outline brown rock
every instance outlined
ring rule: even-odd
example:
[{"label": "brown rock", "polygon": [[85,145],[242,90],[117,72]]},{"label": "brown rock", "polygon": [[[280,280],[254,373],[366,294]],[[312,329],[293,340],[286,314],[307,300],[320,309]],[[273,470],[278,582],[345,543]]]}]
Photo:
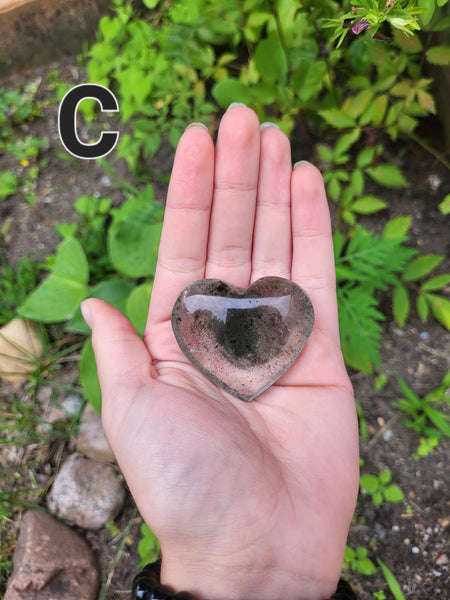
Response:
[{"label": "brown rock", "polygon": [[26,374],[33,371],[36,367],[36,362],[42,353],[43,348],[37,332],[36,326],[32,322],[21,319],[14,319],[0,329],[0,377],[6,381],[13,383],[19,383],[26,379]]},{"label": "brown rock", "polygon": [[30,510],[24,515],[14,557],[14,570],[8,584],[4,600],[96,600],[99,578],[94,554],[86,542],[66,525],[41,510]]},{"label": "brown rock", "polygon": [[88,403],[85,408],[81,419],[81,423],[79,433],[76,440],[77,451],[94,460],[105,463],[114,462],[115,458],[104,433],[100,416],[94,408]]},{"label": "brown rock", "polygon": [[109,520],[115,517],[122,508],[125,497],[125,491],[118,479],[113,467],[84,457],[75,452],[63,465],[56,477],[52,487],[47,497],[47,506],[60,517],[71,523],[87,529],[99,529]]}]

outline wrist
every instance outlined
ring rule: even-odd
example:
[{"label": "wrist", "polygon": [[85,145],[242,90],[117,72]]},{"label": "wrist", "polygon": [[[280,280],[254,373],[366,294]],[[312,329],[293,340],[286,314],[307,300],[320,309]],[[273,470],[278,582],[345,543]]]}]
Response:
[{"label": "wrist", "polygon": [[316,578],[300,572],[291,572],[268,565],[266,567],[234,564],[225,568],[216,564],[204,563],[196,565],[189,564],[184,561],[177,561],[176,564],[163,560],[161,566],[160,582],[176,590],[188,590],[199,600],[276,600],[280,598],[284,600],[329,600],[335,592],[340,573],[328,577],[323,573]]},{"label": "wrist", "polygon": [[[206,600],[206,596],[199,595],[195,595],[189,591],[180,591],[161,582],[161,563],[148,564],[133,580],[132,592],[131,596],[132,600],[150,599],[157,600]],[[337,586],[333,586],[333,592],[331,596],[319,596],[325,600],[357,600],[357,596],[353,591],[349,583],[342,579],[340,579]],[[308,600],[317,596],[305,595],[305,588],[298,588],[295,598],[298,600],[305,598]],[[252,598],[261,597],[260,593],[256,595],[253,589],[246,596],[229,596],[233,598]],[[278,598],[285,598],[282,587],[271,597],[271,600]],[[209,600],[214,596],[208,595]]]}]

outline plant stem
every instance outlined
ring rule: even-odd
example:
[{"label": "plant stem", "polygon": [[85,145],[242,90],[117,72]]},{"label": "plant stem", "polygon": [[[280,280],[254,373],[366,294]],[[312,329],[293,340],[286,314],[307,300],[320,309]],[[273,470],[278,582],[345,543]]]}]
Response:
[{"label": "plant stem", "polygon": [[431,146],[424,140],[418,136],[413,132],[409,132],[408,134],[411,139],[432,155],[439,161],[450,171],[450,162],[439,152]]}]

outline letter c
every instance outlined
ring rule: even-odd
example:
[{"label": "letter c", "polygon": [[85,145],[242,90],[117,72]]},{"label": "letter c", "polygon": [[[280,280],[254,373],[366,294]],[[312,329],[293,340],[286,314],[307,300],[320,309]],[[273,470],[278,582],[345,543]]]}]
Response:
[{"label": "letter c", "polygon": [[117,100],[112,92],[104,86],[97,84],[81,84],[74,87],[66,93],[60,104],[58,114],[58,130],[61,141],[66,150],[75,157],[83,159],[91,159],[100,158],[111,152],[117,143],[119,136],[119,131],[102,132],[98,141],[93,144],[86,144],[81,141],[78,136],[76,126],[76,118],[78,106],[81,101],[88,98],[98,101],[101,107],[102,112],[119,112],[119,106]]}]

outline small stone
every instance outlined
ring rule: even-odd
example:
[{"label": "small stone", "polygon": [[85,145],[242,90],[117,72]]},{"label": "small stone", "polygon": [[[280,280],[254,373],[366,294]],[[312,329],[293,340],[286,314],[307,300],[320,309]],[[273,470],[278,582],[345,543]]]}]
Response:
[{"label": "small stone", "polygon": [[196,281],[183,290],[175,303],[172,313],[172,326],[177,341],[183,353],[203,374],[216,384],[240,399],[250,401],[279,379],[294,362],[305,344],[313,328],[314,312],[311,302],[301,288],[291,281],[277,277],[263,277],[244,290],[215,279],[208,279]]},{"label": "small stone", "polygon": [[4,600],[96,600],[99,580],[95,557],[87,542],[71,529],[42,510],[29,510],[23,517],[14,557],[14,570],[9,580]]},{"label": "small stone", "polygon": [[77,451],[94,460],[105,463],[114,462],[115,458],[104,433],[100,416],[94,408],[88,403],[85,408],[82,415],[79,433],[76,439],[76,443]]},{"label": "small stone", "polygon": [[418,547],[414,546],[413,546],[411,550],[412,553],[414,554],[418,554],[420,551]]},{"label": "small stone", "polygon": [[393,431],[390,429],[389,429],[385,431],[382,437],[383,437],[383,440],[387,442],[391,440],[393,436]]},{"label": "small stone", "polygon": [[59,402],[55,402],[51,407],[47,415],[44,419],[42,423],[38,425],[38,430],[43,433],[47,433],[51,432],[55,423],[62,423],[68,421],[76,415],[80,409],[81,405],[81,397],[77,394],[71,393]]},{"label": "small stone", "polygon": [[449,561],[449,560],[448,556],[446,554],[442,554],[435,560],[436,565],[440,566],[447,565]]},{"label": "small stone", "polygon": [[27,374],[35,370],[38,358],[42,355],[43,347],[39,338],[36,326],[31,322],[26,320],[17,318],[4,325],[0,330],[0,378],[11,383],[20,383],[25,381]]},{"label": "small stone", "polygon": [[120,511],[123,505],[125,497],[125,491],[118,479],[113,467],[84,457],[75,452],[62,466],[47,497],[47,506],[60,517],[72,524],[88,529],[99,529],[109,520],[114,518]]}]

